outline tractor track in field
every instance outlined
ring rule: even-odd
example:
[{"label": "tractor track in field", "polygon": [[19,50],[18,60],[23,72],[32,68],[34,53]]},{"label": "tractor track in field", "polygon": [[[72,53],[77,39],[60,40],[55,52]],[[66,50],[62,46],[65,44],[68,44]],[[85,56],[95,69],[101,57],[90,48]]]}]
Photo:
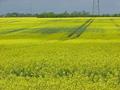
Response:
[{"label": "tractor track in field", "polygon": [[116,23],[113,19],[110,19],[113,24],[120,30],[120,25]]},{"label": "tractor track in field", "polygon": [[2,23],[7,24],[5,23],[9,24],[12,24],[20,21],[14,20],[12,21],[0,21],[0,23]]},{"label": "tractor track in field", "polygon": [[86,30],[89,25],[90,27],[90,25],[94,20],[95,19],[90,19],[88,20],[79,27],[76,29],[71,33],[67,36],[67,38],[74,39],[80,37]]},{"label": "tractor track in field", "polygon": [[0,32],[0,35],[9,34],[9,33],[13,33],[25,30],[25,28],[20,28],[22,29],[17,29],[4,32]]}]

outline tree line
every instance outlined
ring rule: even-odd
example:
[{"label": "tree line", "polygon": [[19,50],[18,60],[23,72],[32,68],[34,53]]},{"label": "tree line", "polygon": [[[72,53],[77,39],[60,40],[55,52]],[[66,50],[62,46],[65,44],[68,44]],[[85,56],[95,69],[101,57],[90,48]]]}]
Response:
[{"label": "tree line", "polygon": [[51,17],[49,18],[60,17],[90,17],[94,16],[98,17],[99,16],[104,17],[108,16],[106,17],[113,17],[111,16],[118,17],[120,16],[120,12],[119,14],[105,14],[97,15],[93,15],[90,13],[85,11],[79,12],[76,11],[72,12],[68,12],[66,11],[61,13],[49,12],[37,13],[33,14],[29,13],[16,13],[18,12],[7,13],[3,15],[0,15],[0,17],[33,17],[44,18]]}]

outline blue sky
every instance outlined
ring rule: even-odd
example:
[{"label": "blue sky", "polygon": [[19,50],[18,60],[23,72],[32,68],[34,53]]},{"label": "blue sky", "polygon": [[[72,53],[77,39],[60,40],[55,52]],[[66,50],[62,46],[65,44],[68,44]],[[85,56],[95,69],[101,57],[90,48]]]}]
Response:
[{"label": "blue sky", "polygon": [[[2,13],[13,12],[24,12],[28,13],[32,12],[35,13],[40,12],[44,12],[51,11],[56,12],[71,11],[84,11],[82,10],[90,11],[91,13],[92,9],[91,11],[92,7],[92,0],[0,0],[0,15],[1,13],[4,14]],[[100,0],[101,12],[104,13],[115,13],[120,12],[120,0]]]}]

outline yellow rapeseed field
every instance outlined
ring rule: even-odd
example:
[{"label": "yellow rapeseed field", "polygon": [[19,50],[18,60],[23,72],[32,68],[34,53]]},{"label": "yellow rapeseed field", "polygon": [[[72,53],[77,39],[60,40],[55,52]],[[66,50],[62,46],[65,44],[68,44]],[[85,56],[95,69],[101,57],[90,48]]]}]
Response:
[{"label": "yellow rapeseed field", "polygon": [[0,90],[119,90],[120,88],[120,18],[110,17],[100,17],[92,18],[87,18],[0,18]]}]

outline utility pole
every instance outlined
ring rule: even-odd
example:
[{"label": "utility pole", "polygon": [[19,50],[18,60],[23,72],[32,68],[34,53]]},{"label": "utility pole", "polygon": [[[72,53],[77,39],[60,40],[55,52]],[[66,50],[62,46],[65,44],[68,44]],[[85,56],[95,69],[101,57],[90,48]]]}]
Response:
[{"label": "utility pole", "polygon": [[96,14],[95,13],[95,0],[93,0],[93,4],[92,11],[92,15]]},{"label": "utility pole", "polygon": [[100,15],[100,1],[98,0],[98,15]]},{"label": "utility pole", "polygon": [[92,3],[93,3],[92,8],[92,15],[100,15],[100,0],[93,0]]}]

